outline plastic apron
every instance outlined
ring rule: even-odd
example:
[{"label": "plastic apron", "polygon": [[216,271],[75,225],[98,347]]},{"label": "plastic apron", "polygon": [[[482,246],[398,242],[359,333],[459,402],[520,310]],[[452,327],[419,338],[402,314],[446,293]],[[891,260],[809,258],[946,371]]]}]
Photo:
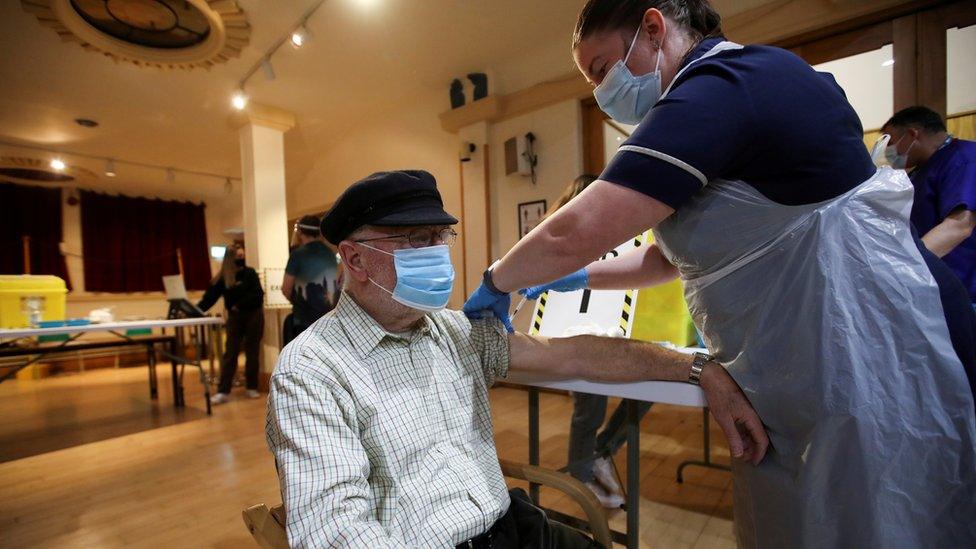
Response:
[{"label": "plastic apron", "polygon": [[690,310],[710,349],[743,389],[767,427],[772,447],[759,467],[734,462],[734,525],[740,547],[976,547],[976,433],[973,398],[962,366],[950,342],[937,287],[912,238],[908,219],[914,193],[906,174],[883,167],[867,181],[842,196],[816,205],[786,206],[771,201],[744,182],[714,180],[654,230],[660,248],[681,273]]}]

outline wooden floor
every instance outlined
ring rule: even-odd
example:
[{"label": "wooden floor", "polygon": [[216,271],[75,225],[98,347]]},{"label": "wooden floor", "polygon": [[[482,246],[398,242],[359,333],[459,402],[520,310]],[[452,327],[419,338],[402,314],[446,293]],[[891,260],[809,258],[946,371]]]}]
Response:
[{"label": "wooden floor", "polygon": [[[145,367],[94,371],[36,381],[6,381],[0,386],[0,547],[255,547],[241,520],[240,509],[257,502],[280,502],[273,461],[264,441],[264,401],[239,398],[215,409],[212,418],[205,415],[201,387],[188,380],[186,410],[174,411],[168,374],[161,368],[159,402],[149,401]],[[660,405],[654,407],[642,424],[641,457],[641,531],[642,547],[734,547],[731,529],[731,478],[728,472],[688,468],[684,485],[675,483],[674,474],[679,461],[701,456],[701,411]],[[496,387],[491,394],[499,454],[504,458],[526,461],[526,393],[520,390]],[[556,468],[564,465],[572,401],[567,395],[543,394],[541,398],[542,465]],[[729,455],[716,426],[712,426],[714,458],[727,464]],[[543,491],[543,504],[578,515],[565,499]],[[624,517],[620,511],[612,519],[612,526],[622,530]],[[623,474],[623,451],[617,460]]]}]

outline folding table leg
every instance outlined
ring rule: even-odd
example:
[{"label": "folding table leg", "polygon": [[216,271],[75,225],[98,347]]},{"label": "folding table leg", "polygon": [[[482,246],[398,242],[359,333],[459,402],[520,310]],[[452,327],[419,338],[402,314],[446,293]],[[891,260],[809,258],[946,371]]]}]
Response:
[{"label": "folding table leg", "polygon": [[158,400],[158,384],[156,368],[155,345],[153,344],[147,344],[147,360],[149,380],[150,390],[150,396],[152,400]]},{"label": "folding table leg", "polygon": [[[529,408],[529,464],[539,466],[539,393],[537,388],[530,386],[528,390]],[[539,505],[539,494],[540,488],[538,484],[530,483],[529,488],[530,499],[535,505]]]},{"label": "folding table leg", "polygon": [[627,467],[626,522],[627,548],[638,548],[640,533],[639,526],[640,508],[639,510],[640,490],[639,458],[640,456],[639,437],[640,439],[638,405],[637,401],[625,399],[627,416]]}]

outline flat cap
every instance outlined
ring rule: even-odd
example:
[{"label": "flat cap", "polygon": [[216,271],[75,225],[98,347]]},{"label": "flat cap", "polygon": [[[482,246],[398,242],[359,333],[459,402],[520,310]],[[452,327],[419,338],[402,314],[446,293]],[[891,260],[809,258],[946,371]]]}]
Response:
[{"label": "flat cap", "polygon": [[365,225],[396,226],[455,225],[459,220],[444,211],[442,199],[433,176],[424,170],[402,170],[404,171],[377,172],[353,184],[345,190],[321,220],[321,233],[330,243],[337,245],[355,230]]}]

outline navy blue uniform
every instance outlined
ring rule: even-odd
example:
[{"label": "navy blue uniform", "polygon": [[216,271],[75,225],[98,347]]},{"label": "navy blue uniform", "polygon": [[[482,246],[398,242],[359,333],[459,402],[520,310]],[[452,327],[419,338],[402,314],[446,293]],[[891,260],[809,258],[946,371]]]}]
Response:
[{"label": "navy blue uniform", "polygon": [[[876,170],[864,145],[862,124],[831,74],[816,72],[809,64],[788,51],[768,46],[749,46],[699,60],[674,81],[665,95],[650,111],[602,174],[600,179],[645,193],[677,210],[710,181],[717,178],[744,181],[771,200],[786,205],[812,204],[840,196],[871,177]],[[939,287],[953,345],[973,384],[976,371],[974,315],[959,282],[936,257],[922,253]],[[724,39],[714,38],[703,41],[685,60],[683,66],[701,57]]]}]

